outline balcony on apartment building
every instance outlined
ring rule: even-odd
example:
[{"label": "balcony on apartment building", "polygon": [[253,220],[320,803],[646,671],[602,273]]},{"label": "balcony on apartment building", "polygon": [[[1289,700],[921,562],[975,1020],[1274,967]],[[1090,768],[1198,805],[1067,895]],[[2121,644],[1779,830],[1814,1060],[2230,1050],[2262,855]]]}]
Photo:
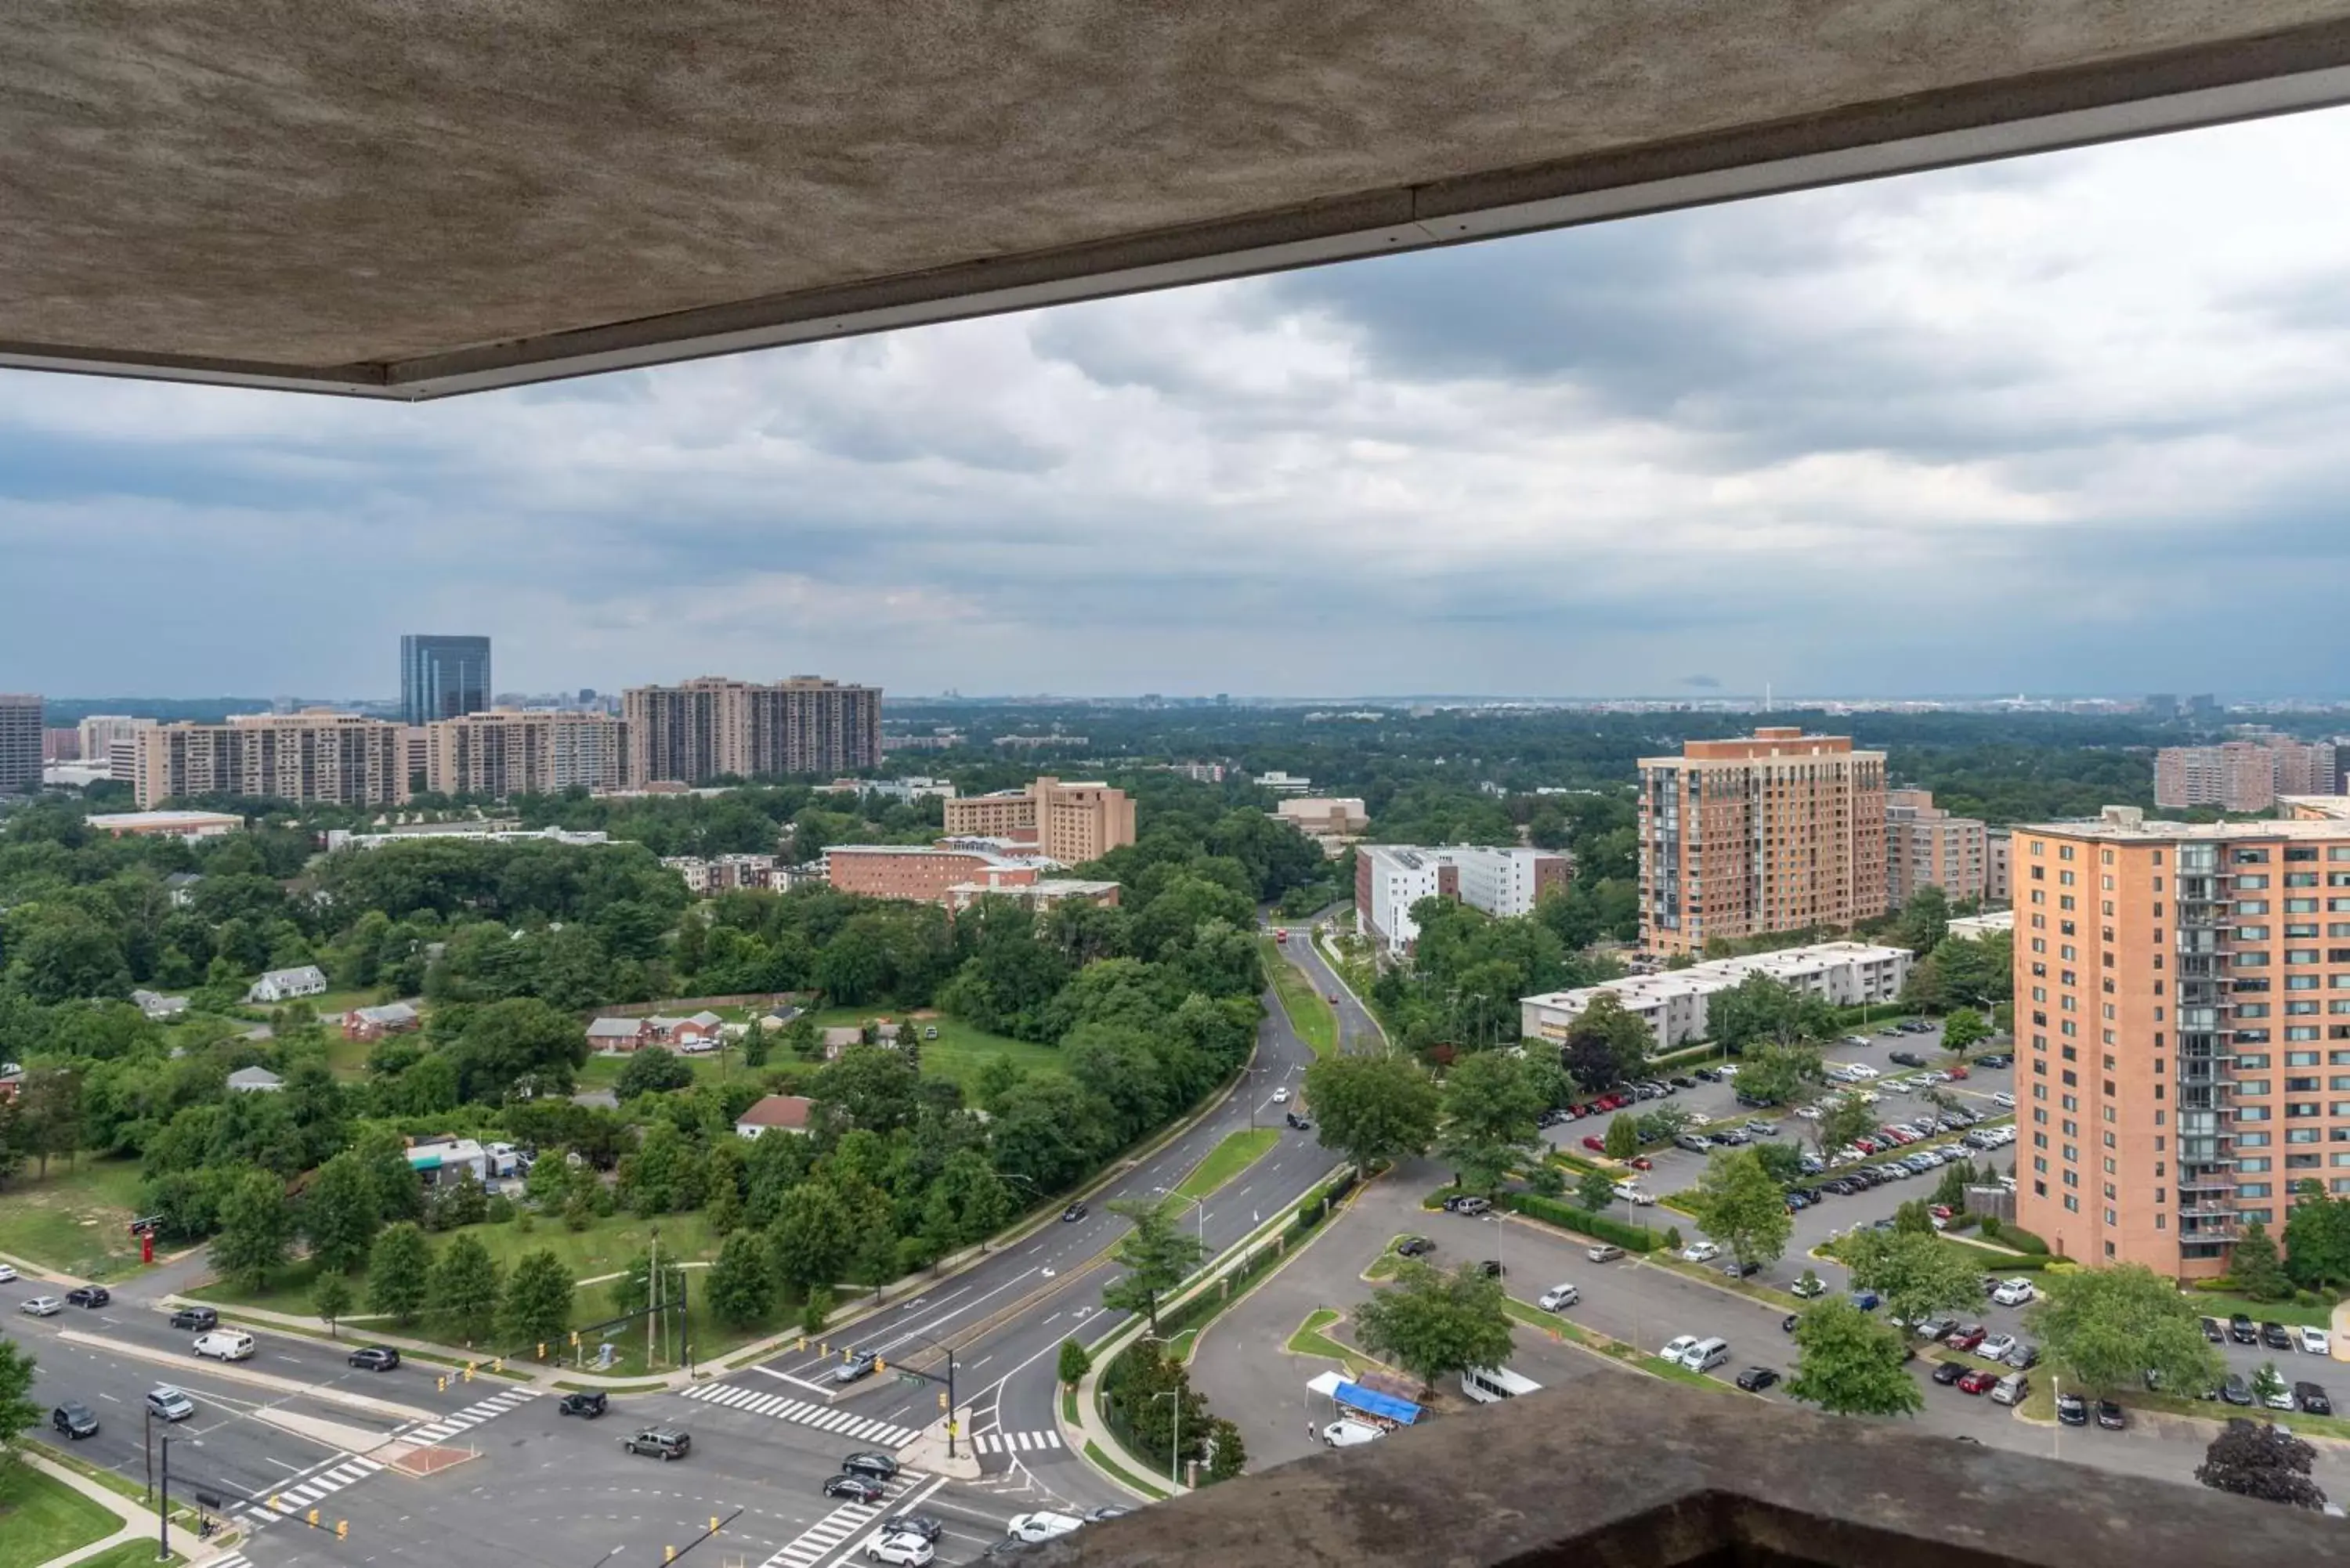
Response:
[{"label": "balcony on apartment building", "polygon": [[1024,1558],[1044,1567],[1221,1568],[1260,1563],[1293,1568],[2076,1568],[2128,1562],[2135,1568],[2277,1567],[2350,1563],[2350,1534],[2339,1521],[2282,1506],[1928,1435],[1902,1423],[1847,1419],[1608,1372],[1559,1390],[1477,1409],[1369,1444],[1254,1474],[1070,1534]]}]

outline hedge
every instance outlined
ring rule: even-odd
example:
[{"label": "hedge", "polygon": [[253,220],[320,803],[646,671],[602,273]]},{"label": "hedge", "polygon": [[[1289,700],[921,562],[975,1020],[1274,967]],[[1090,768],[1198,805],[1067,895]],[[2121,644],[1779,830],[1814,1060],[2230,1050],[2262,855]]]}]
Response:
[{"label": "hedge", "polygon": [[1647,1227],[1632,1225],[1566,1203],[1527,1192],[1505,1192],[1500,1200],[1514,1211],[1570,1231],[1620,1245],[1630,1251],[1647,1253],[1663,1245],[1659,1235]]}]

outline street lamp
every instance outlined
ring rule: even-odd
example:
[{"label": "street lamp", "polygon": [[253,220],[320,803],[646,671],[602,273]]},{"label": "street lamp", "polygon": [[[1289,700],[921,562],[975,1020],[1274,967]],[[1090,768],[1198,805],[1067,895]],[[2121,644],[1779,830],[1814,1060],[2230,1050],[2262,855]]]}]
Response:
[{"label": "street lamp", "polygon": [[1180,1483],[1180,1389],[1170,1389],[1152,1395],[1152,1402],[1164,1398],[1173,1398],[1177,1401],[1173,1407],[1173,1434],[1170,1439],[1170,1482]]},{"label": "street lamp", "polygon": [[1197,1230],[1200,1243],[1204,1252],[1204,1221],[1205,1214],[1204,1199],[1188,1196],[1171,1192],[1164,1187],[1154,1187],[1154,1194],[1193,1206],[1198,1221]]},{"label": "street lamp", "polygon": [[169,1451],[171,1437],[168,1432],[161,1438],[161,1482],[158,1499],[159,1536],[158,1563],[168,1563],[172,1556],[169,1542]]},{"label": "street lamp", "polygon": [[[1503,1246],[1504,1213],[1497,1210],[1482,1218],[1495,1227],[1495,1263],[1498,1270],[1503,1262]],[[1505,1277],[1505,1269],[1503,1272]]]}]

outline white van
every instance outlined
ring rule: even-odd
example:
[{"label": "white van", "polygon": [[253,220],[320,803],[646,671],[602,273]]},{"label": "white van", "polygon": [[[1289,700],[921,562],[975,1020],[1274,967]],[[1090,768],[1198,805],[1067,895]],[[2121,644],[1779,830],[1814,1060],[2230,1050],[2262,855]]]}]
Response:
[{"label": "white van", "polygon": [[1368,1423],[1342,1418],[1327,1424],[1322,1430],[1322,1439],[1328,1447],[1340,1448],[1373,1442],[1386,1435],[1383,1429]]},{"label": "white van", "polygon": [[1730,1348],[1726,1341],[1718,1337],[1702,1340],[1692,1345],[1683,1354],[1680,1364],[1688,1370],[1701,1373],[1724,1364],[1730,1359]]},{"label": "white van", "polygon": [[192,1344],[193,1353],[200,1357],[212,1357],[224,1361],[238,1361],[250,1358],[255,1350],[255,1341],[252,1335],[240,1330],[220,1329],[199,1335]]}]

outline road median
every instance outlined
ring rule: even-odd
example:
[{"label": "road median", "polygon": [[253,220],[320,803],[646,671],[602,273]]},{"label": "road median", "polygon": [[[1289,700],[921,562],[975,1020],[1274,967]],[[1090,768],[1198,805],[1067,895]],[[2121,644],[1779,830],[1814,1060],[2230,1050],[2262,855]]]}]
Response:
[{"label": "road median", "polygon": [[310,1383],[247,1368],[237,1363],[192,1359],[188,1355],[68,1329],[56,1336],[62,1341],[185,1371],[198,1370],[224,1380],[285,1394],[299,1395],[395,1420],[428,1420],[435,1414],[432,1409],[353,1393],[329,1385]]}]

